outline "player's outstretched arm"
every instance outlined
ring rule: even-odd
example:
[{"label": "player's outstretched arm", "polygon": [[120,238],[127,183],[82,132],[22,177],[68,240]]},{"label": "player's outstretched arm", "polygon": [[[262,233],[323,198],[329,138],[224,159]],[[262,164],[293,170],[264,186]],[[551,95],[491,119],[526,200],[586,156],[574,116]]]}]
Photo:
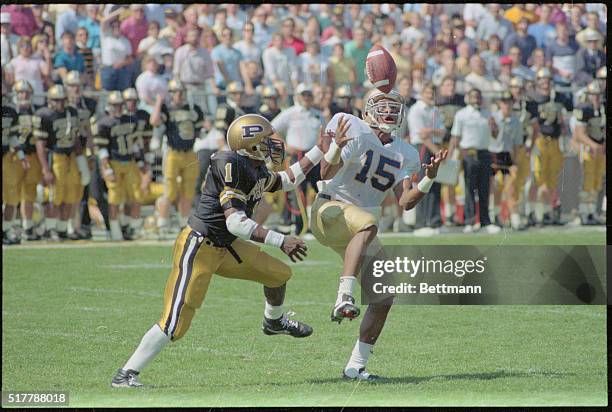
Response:
[{"label": "player's outstretched arm", "polygon": [[245,240],[251,240],[256,242],[278,247],[294,262],[303,260],[307,254],[307,247],[303,240],[290,236],[286,236],[274,231],[265,228],[246,216],[245,212],[236,208],[229,208],[224,211],[226,219],[226,225],[229,232],[236,236]]},{"label": "player's outstretched arm", "polygon": [[411,188],[411,179],[405,179],[402,184],[397,186],[395,193],[399,201],[400,206],[405,210],[409,210],[415,207],[416,205],[429,191],[434,182],[433,179],[436,177],[439,166],[443,160],[445,160],[448,154],[448,150],[441,150],[430,158],[430,163],[422,165],[426,173],[422,180],[418,183],[417,187]]},{"label": "player's outstretched arm", "polygon": [[324,135],[322,127],[320,127],[318,140],[315,146],[309,151],[297,162],[293,164],[285,171],[273,173],[273,183],[265,191],[273,192],[279,190],[288,191],[295,190],[304,180],[306,174],[320,162],[324,155],[323,146],[324,148]]},{"label": "player's outstretched arm", "polygon": [[320,164],[321,166],[321,179],[326,180],[333,178],[343,165],[341,157],[342,148],[350,141],[354,139],[346,135],[351,126],[348,119],[341,115],[336,129],[337,133],[332,130],[327,130],[323,138],[323,147],[326,153]]}]

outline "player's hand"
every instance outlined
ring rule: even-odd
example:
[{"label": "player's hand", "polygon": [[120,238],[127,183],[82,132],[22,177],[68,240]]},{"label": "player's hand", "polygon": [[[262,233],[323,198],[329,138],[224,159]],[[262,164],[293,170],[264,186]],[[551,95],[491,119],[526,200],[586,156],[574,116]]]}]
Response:
[{"label": "player's hand", "polygon": [[25,158],[21,160],[21,164],[24,170],[29,170],[30,168],[30,164],[27,158]]},{"label": "player's hand", "polygon": [[293,262],[302,261],[306,257],[307,253],[307,247],[302,239],[291,236],[285,236],[281,249]]},{"label": "player's hand", "polygon": [[319,136],[316,144],[322,152],[327,152],[331,143],[333,133],[329,132],[331,131],[324,132],[323,127],[324,126],[320,126],[319,131]]},{"label": "player's hand", "polygon": [[48,170],[43,170],[43,180],[46,186],[50,186],[54,184],[55,182],[55,178],[53,174],[50,170],[46,169]]},{"label": "player's hand", "polygon": [[425,170],[427,176],[431,179],[436,177],[439,166],[443,160],[445,160],[448,154],[448,149],[438,151],[435,155],[430,158],[430,164],[423,164],[422,166]]},{"label": "player's hand", "polygon": [[350,141],[354,139],[346,135],[351,126],[348,119],[343,116],[341,116],[338,122],[335,135],[333,137],[337,145],[342,148]]}]

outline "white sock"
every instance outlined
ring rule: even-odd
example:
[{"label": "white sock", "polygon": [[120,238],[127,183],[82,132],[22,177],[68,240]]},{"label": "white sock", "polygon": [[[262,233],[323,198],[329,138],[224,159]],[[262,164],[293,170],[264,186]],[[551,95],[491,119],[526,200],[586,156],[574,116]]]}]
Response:
[{"label": "white sock", "polygon": [[350,358],[345,368],[345,374],[352,378],[356,377],[360,369],[365,368],[369,357],[372,352],[374,345],[368,344],[357,340],[353,350]]},{"label": "white sock", "polygon": [[141,228],[143,221],[143,219],[141,218],[132,218],[130,224],[131,228],[135,230],[137,230]]},{"label": "white sock", "polygon": [[57,223],[56,228],[58,232],[66,232],[68,223],[66,220],[58,220]]},{"label": "white sock", "polygon": [[75,228],[74,220],[75,220],[74,218],[67,221],[67,232],[70,234],[74,233],[74,226]]},{"label": "white sock", "polygon": [[158,217],[157,222],[157,227],[160,228],[165,228],[168,224],[168,219],[166,218]]},{"label": "white sock", "polygon": [[119,219],[121,227],[122,226],[130,226],[132,222],[132,220],[131,216],[126,216],[122,214],[121,216],[120,214],[120,219]]},{"label": "white sock", "polygon": [[405,209],[402,213],[402,218],[405,224],[414,226],[416,223],[416,208],[414,208],[407,211]]},{"label": "white sock", "polygon": [[124,238],[123,237],[120,225],[118,220],[110,220],[110,224],[111,240],[121,240]]},{"label": "white sock", "polygon": [[542,222],[544,213],[544,204],[541,202],[536,202],[535,204],[534,211],[535,217],[537,222]]},{"label": "white sock", "polygon": [[448,221],[451,219],[452,215],[452,209],[451,204],[445,204],[444,207],[444,212],[445,220]]},{"label": "white sock", "polygon": [[45,225],[47,230],[56,229],[57,223],[57,219],[55,218],[51,218],[47,217],[46,219],[45,217]]},{"label": "white sock", "polygon": [[33,228],[34,225],[33,220],[29,219],[24,219],[22,223],[23,226],[22,226],[24,230],[28,230],[32,228]]},{"label": "white sock", "polygon": [[352,276],[341,276],[340,278],[337,299],[336,303],[342,302],[342,297],[344,294],[352,296],[354,291],[355,285],[357,281],[356,277]]},{"label": "white sock", "polygon": [[123,367],[124,371],[129,369],[140,372],[170,341],[170,339],[160,328],[157,324],[156,324],[144,335],[139,345],[133,354]]},{"label": "white sock", "polygon": [[284,312],[283,307],[283,305],[277,306],[273,306],[271,305],[266,301],[265,305],[264,316],[268,319],[274,320],[282,317]]},{"label": "white sock", "polygon": [[4,232],[8,231],[11,227],[13,222],[4,220],[2,222],[2,228],[3,232]]},{"label": "white sock", "polygon": [[179,225],[181,228],[186,226],[187,225],[188,217],[183,216],[179,216]]},{"label": "white sock", "polygon": [[520,227],[520,215],[517,213],[511,213],[510,219],[511,223],[511,227],[514,229],[516,229]]}]

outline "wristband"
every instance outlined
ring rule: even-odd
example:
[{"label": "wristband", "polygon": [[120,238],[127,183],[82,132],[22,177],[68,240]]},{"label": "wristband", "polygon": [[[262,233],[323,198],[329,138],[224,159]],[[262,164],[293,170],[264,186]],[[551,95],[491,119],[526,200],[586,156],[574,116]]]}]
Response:
[{"label": "wristband", "polygon": [[114,172],[112,168],[106,168],[105,170],[104,168],[103,175],[105,176],[109,176],[114,174]]},{"label": "wristband", "polygon": [[422,192],[423,193],[428,193],[432,186],[434,182],[434,180],[425,175],[420,182],[419,182],[417,186],[418,190]]},{"label": "wristband", "polygon": [[330,164],[334,165],[339,163],[341,155],[341,150],[340,148],[336,143],[333,139],[327,152],[324,156],[325,161]]},{"label": "wristband", "polygon": [[274,246],[280,248],[282,245],[284,241],[285,236],[277,232],[270,230],[269,230],[265,238],[264,243],[267,245]]},{"label": "wristband", "polygon": [[313,165],[317,165],[323,157],[323,153],[317,145],[315,145],[311,150],[306,153],[305,152],[305,157],[309,159]]}]

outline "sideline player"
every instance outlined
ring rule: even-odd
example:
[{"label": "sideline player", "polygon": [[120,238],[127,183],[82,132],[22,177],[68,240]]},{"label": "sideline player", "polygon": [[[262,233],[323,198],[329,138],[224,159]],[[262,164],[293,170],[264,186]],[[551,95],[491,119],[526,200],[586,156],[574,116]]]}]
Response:
[{"label": "sideline player", "polygon": [[135,352],[112,380],[112,387],[139,387],[138,374],[168,343],[182,338],[189,328],[196,310],[201,306],[213,274],[229,278],[249,280],[263,284],[266,300],[262,330],[267,335],[287,334],[297,338],[308,337],[312,332],[312,327],[287,317],[283,308],[286,284],[292,274],[289,266],[261,250],[253,241],[278,247],[294,261],[304,259],[307,249],[302,240],[266,229],[251,219],[253,211],[265,192],[295,190],[314,166],[318,164],[323,156],[321,149],[323,134],[321,130],[317,145],[286,171],[274,172],[268,170],[266,163],[282,164],[284,157],[284,145],[267,119],[254,113],[238,117],[228,128],[227,141],[230,151],[219,151],[212,156],[199,204],[189,218],[187,225],[178,236],[174,248],[173,267],[168,278],[164,298],[164,308],[160,321],[145,334]]},{"label": "sideline player", "polygon": [[[336,135],[321,165],[322,179],[332,179],[324,184],[312,207],[311,231],[320,243],[331,248],[343,257],[343,265],[336,303],[332,311],[331,320],[340,322],[345,318],[356,318],[361,310],[355,305],[354,290],[358,273],[366,250],[370,244],[373,250],[382,247],[376,237],[381,204],[389,192],[393,190],[402,208],[406,210],[412,209],[430,189],[440,164],[447,156],[447,150],[440,151],[430,158],[431,163],[423,166],[427,172],[416,188],[412,185],[412,176],[419,171],[420,162],[419,155],[414,147],[392,134],[402,123],[404,106],[398,92],[384,93],[376,90],[367,97],[363,120],[346,113],[337,113],[325,128]],[[344,378],[373,381],[379,378],[365,372],[366,362],[383,327],[392,303],[392,296],[369,305],[361,324],[359,337],[343,373]],[[361,279],[362,285],[368,279]]]}]

